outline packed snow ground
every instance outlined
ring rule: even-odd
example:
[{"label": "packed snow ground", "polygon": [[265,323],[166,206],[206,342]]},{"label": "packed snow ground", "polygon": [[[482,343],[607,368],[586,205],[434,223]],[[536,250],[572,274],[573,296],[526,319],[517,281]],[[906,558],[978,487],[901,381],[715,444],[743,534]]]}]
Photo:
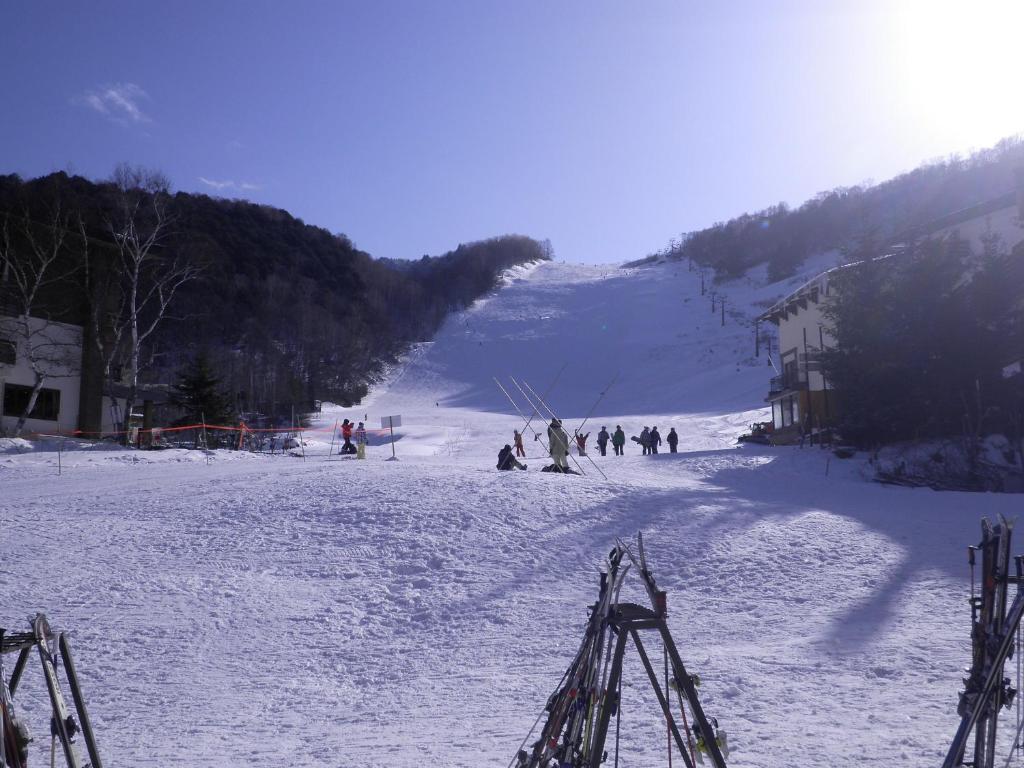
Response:
[{"label": "packed snow ground", "polygon": [[[881,487],[862,479],[863,459],[839,461],[816,449],[736,447],[735,438],[750,421],[764,417],[763,397],[771,370],[754,353],[750,316],[787,286],[758,287],[756,278],[728,285],[725,327],[683,264],[633,270],[548,264],[516,270],[501,290],[450,320],[433,343],[421,345],[359,409],[326,409],[320,423],[402,414],[395,463],[378,436],[366,462],[330,456],[322,432],[308,439],[305,458],[187,451],[135,452],[100,446],[69,446],[58,477],[52,442],[0,454],[0,625],[21,630],[29,613],[45,611],[55,628],[69,630],[103,756],[107,766],[507,766],[579,644],[602,557],[617,539],[643,530],[654,575],[669,593],[670,625],[685,663],[701,677],[704,708],[729,732],[734,766],[934,765],[941,761],[956,726],[956,698],[969,650],[967,546],[977,540],[980,517],[1017,513],[1021,498]],[[607,480],[584,458],[585,478],[539,473],[547,459],[528,435],[528,472],[496,473],[496,453],[522,422],[491,379],[514,376],[550,393],[549,403],[574,429],[607,390],[584,431],[621,423],[630,436],[646,425],[678,429],[682,453],[645,458],[632,442],[622,458],[593,456]],[[666,734],[636,655],[629,651],[624,688],[621,766],[665,765]],[[45,763],[49,747],[42,676],[33,661],[17,698],[36,735],[32,762]],[[639,583],[630,579],[622,597],[644,602]]]}]

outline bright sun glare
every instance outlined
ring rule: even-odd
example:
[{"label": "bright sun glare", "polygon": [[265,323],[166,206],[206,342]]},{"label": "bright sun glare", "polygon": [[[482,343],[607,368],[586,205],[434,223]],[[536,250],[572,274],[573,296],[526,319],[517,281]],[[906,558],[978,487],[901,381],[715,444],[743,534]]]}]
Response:
[{"label": "bright sun glare", "polygon": [[929,135],[950,146],[979,147],[991,144],[1006,136],[1024,132],[1024,61],[1021,54],[1021,36],[1024,32],[1024,0],[908,0],[891,5],[896,12],[895,41],[899,63],[896,81],[909,118],[920,122]]}]

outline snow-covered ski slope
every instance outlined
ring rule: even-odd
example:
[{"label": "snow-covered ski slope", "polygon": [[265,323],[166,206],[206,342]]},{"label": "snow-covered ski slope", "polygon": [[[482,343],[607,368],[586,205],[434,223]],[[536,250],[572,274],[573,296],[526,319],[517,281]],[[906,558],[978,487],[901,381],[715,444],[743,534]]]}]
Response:
[{"label": "snow-covered ski slope", "polygon": [[[485,444],[493,453],[510,438],[516,410],[495,382],[495,377],[529,416],[533,411],[511,380],[530,386],[573,431],[591,414],[584,428],[593,443],[600,428],[621,423],[628,435],[638,435],[644,426],[658,426],[664,437],[673,425],[689,448],[729,446],[752,419],[765,417],[764,397],[771,372],[765,351],[755,359],[752,319],[759,311],[752,302],[779,294],[780,286],[759,288],[751,278],[717,289],[728,293],[724,326],[719,305],[711,312],[711,283],[701,297],[699,274],[680,263],[638,269],[544,263],[510,270],[502,288],[465,311],[452,315],[433,341],[419,346],[365,407],[378,413],[413,413],[404,432],[404,449],[431,455],[447,449],[446,443],[474,436],[474,452]],[[543,431],[544,421],[536,420],[534,426]]]},{"label": "snow-covered ski slope", "polygon": [[[728,732],[734,766],[938,765],[956,726],[956,698],[969,649],[965,547],[977,539],[979,517],[1018,513],[1020,498],[880,487],[861,479],[861,459],[838,461],[815,449],[736,447],[735,436],[762,411],[770,368],[753,356],[750,316],[794,284],[760,287],[756,278],[719,287],[728,297],[725,328],[685,264],[633,270],[545,264],[517,270],[500,291],[451,318],[432,344],[420,345],[357,410],[326,409],[321,423],[401,414],[396,463],[377,437],[366,462],[328,457],[328,436],[311,436],[302,458],[180,451],[148,452],[81,446],[64,453],[60,477],[52,442],[28,453],[0,452],[0,625],[24,630],[28,614],[45,610],[55,628],[69,630],[101,749],[107,766],[506,766],[576,650],[597,586],[597,566],[614,541],[643,529],[654,574],[669,593],[670,625],[685,663],[700,676],[703,706]],[[595,457],[607,481],[583,458],[584,478],[539,473],[546,458],[528,436],[528,472],[496,473],[496,452],[521,422],[490,378],[515,376],[543,392],[562,369],[548,401],[573,429],[616,373],[620,375],[587,427],[620,424],[632,435],[648,424],[680,431],[681,454],[646,457],[630,442],[625,457]],[[625,673],[620,766],[665,765],[666,730],[635,653],[629,651]],[[49,745],[43,679],[34,660],[17,696],[36,736],[31,762],[45,764]],[[643,589],[630,577],[622,596],[643,603]]]}]

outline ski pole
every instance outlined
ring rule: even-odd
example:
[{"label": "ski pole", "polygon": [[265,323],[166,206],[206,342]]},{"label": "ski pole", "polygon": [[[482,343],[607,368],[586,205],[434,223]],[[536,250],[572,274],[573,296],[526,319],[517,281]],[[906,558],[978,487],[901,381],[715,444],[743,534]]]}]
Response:
[{"label": "ski pole", "polygon": [[[541,404],[550,415],[552,419],[557,419],[557,417],[540,395],[538,395],[532,387],[524,380],[523,384],[526,388]],[[566,445],[567,455],[579,469],[581,474],[585,476],[585,473],[582,467],[576,459],[572,456]],[[599,468],[590,456],[585,454],[592,464],[606,481],[608,479],[604,472]],[[558,420],[560,424],[562,420]]]},{"label": "ski pole", "polygon": [[[510,377],[510,379],[530,406],[533,408],[535,414],[540,414],[539,406],[534,403],[519,383],[514,377]],[[531,428],[531,431],[535,434],[535,439],[539,440],[546,451],[550,452],[549,445],[542,435],[542,434]]]},{"label": "ski pole", "polygon": [[[526,419],[526,426],[529,427],[532,420],[532,415],[529,420],[524,416],[523,412],[512,397],[495,377],[495,382],[508,399],[520,416],[522,418]],[[531,431],[534,435],[536,439],[540,439],[540,434],[530,426]],[[547,446],[541,439],[541,441],[544,446],[545,450],[547,450]]]},{"label": "ski pole", "polygon": [[576,435],[580,432],[605,396],[607,392],[616,382],[619,377],[621,372],[617,372],[611,381],[600,393],[598,398],[586,415],[583,421],[575,431]]},{"label": "ski pole", "polygon": [[[545,391],[545,396],[550,393],[559,380],[567,365],[565,362],[563,365],[556,374],[556,375]],[[533,418],[540,414],[535,407],[529,418],[526,419],[526,423],[523,430],[530,428]],[[494,377],[495,382],[511,401],[512,399],[508,394],[504,387],[498,381],[496,377]],[[514,384],[516,379],[510,377]],[[514,407],[519,410],[513,401]],[[534,434],[538,434],[533,430]]]},{"label": "ski pole", "polygon": [[[523,383],[526,388],[537,398],[553,419],[558,419],[550,408],[528,383],[524,379]],[[608,478],[600,468],[589,454],[584,454],[606,481]],[[585,477],[585,474],[579,462],[569,454],[567,445],[567,455],[572,458],[573,462]]]}]

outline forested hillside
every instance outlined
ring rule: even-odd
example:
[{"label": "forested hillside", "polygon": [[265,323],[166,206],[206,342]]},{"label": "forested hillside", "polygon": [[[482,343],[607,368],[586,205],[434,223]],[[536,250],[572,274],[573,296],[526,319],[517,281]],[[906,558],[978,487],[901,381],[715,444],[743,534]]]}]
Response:
[{"label": "forested hillside", "polygon": [[691,259],[696,263],[714,268],[720,278],[736,277],[753,266],[767,262],[771,278],[786,277],[810,255],[836,249],[846,254],[849,260],[878,254],[876,250],[895,240],[911,238],[917,230],[949,214],[1013,192],[1017,170],[1024,165],[1024,140],[1018,137],[1002,141],[995,147],[964,158],[956,157],[926,165],[878,185],[837,188],[817,195],[794,210],[783,203],[684,235],[656,255],[676,259]]},{"label": "forested hillside", "polygon": [[[169,383],[196,354],[203,352],[241,411],[280,412],[318,399],[357,402],[376,371],[414,342],[430,338],[450,309],[463,307],[494,286],[500,272],[514,265],[551,257],[551,246],[524,236],[509,235],[461,245],[444,255],[407,262],[374,259],[341,234],[334,234],[268,206],[158,189],[139,193],[138,229],[152,227],[151,201],[166,207],[166,223],[155,245],[153,264],[188,263],[197,273],[178,288],[165,316],[142,350],[140,381]],[[48,300],[50,310],[64,309],[61,318],[87,323],[89,305],[111,301],[97,294],[96,264],[116,265],[114,227],[122,192],[115,185],[59,174],[27,181],[13,175],[0,177],[0,214],[16,246],[28,221],[38,241],[53,237],[54,211],[58,205],[68,230],[57,271],[65,276],[59,292]],[[92,254],[92,276],[87,276],[84,252]],[[79,235],[78,218],[84,227],[84,238]]]}]

